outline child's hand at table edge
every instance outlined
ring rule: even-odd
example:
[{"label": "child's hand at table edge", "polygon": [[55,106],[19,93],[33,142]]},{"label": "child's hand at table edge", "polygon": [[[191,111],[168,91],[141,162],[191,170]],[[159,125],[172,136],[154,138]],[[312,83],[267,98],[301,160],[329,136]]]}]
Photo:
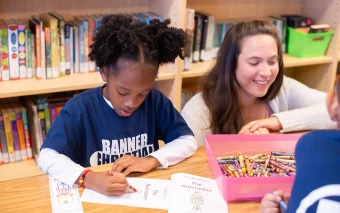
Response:
[{"label": "child's hand at table edge", "polygon": [[155,158],[151,156],[143,157],[137,157],[129,155],[126,155],[121,158],[117,159],[113,164],[111,171],[114,172],[122,172],[125,168],[124,175],[127,175],[132,172],[147,172],[157,167],[161,166],[160,162]]},{"label": "child's hand at table edge", "polygon": [[279,213],[281,212],[279,203],[282,199],[286,204],[287,202],[286,198],[284,194],[281,190],[279,190],[272,193],[267,193],[263,198],[261,201],[260,208],[260,212],[263,213]]},{"label": "child's hand at table edge", "polygon": [[125,192],[128,186],[127,181],[124,175],[120,173],[114,172],[112,176],[107,174],[107,172],[96,172],[90,171],[86,176],[84,183],[85,187],[93,190],[100,193],[112,196],[115,195],[123,195]]}]

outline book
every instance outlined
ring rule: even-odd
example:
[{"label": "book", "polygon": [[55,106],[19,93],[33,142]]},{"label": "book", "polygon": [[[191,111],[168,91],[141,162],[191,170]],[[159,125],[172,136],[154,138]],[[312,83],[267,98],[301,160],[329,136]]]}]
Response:
[{"label": "book", "polygon": [[13,140],[11,127],[10,114],[9,109],[5,108],[5,106],[1,105],[0,104],[0,108],[3,118],[4,127],[5,133],[5,137],[7,145],[7,149],[9,156],[9,162],[15,162],[14,148],[13,144]]},{"label": "book", "polygon": [[32,40],[31,31],[30,29],[26,29],[26,49],[27,67],[27,78],[29,78],[29,79],[33,77],[33,62],[32,64],[33,57],[32,50],[34,53],[34,49],[32,49]]},{"label": "book", "polygon": [[191,66],[192,58],[193,45],[194,35],[195,19],[194,18],[195,14],[195,10],[187,8],[186,11],[186,29],[187,39],[188,39],[184,48],[184,70],[190,70]]},{"label": "book", "polygon": [[10,80],[9,70],[9,66],[8,47],[8,37],[7,28],[5,23],[4,20],[0,20],[0,26],[1,44],[1,66],[2,74],[1,72],[2,77],[2,81],[6,81]]},{"label": "book", "polygon": [[18,25],[12,20],[5,21],[5,22],[7,26],[8,35],[8,49],[9,69],[9,74],[10,80],[14,80],[19,79],[19,68],[18,49]]},{"label": "book", "polygon": [[26,79],[27,77],[27,62],[26,60],[27,56],[26,51],[27,53],[26,42],[26,26],[21,19],[15,20],[15,21],[18,27],[18,49],[19,67],[19,73],[20,79]]},{"label": "book", "polygon": [[[46,62],[51,64],[52,77],[54,78],[58,77],[64,73],[60,72],[59,71],[59,53],[58,49],[59,49],[58,45],[59,41],[58,28],[58,20],[49,14],[45,13],[40,15],[40,20],[42,21],[44,28],[45,29],[49,29],[49,33],[45,31],[45,40],[46,44],[45,48],[50,50],[49,51],[50,62]],[[50,37],[47,40],[46,37]],[[49,41],[49,44],[47,44],[47,41]],[[47,49],[46,52],[47,54]]]},{"label": "book", "polygon": [[59,48],[58,60],[59,62],[59,70],[61,75],[67,74],[66,73],[66,69],[65,60],[66,62],[65,55],[65,37],[64,26],[65,24],[64,17],[59,14],[55,12],[48,13],[58,20],[58,30],[59,42],[58,40]]},{"label": "book", "polygon": [[29,27],[31,31],[32,35],[33,38],[33,34],[35,39],[32,39],[34,47],[35,48],[31,51],[35,50],[35,59],[33,63],[34,63],[36,68],[35,73],[36,78],[38,79],[42,79],[43,77],[42,57],[41,38],[41,27],[42,27],[40,22],[36,17],[32,16],[31,16],[29,20]]},{"label": "book", "polygon": [[199,212],[205,213],[218,212],[228,212],[227,205],[222,196],[214,179],[207,178],[189,174],[181,173],[178,173],[171,175],[171,180],[156,179],[148,178],[127,178],[128,182],[137,189],[137,193],[129,193],[118,197],[116,196],[107,196],[86,188],[83,193],[81,199],[83,202],[87,202],[109,204],[122,205],[138,207],[162,209],[167,209],[169,213],[176,213]]},{"label": "book", "polygon": [[21,159],[23,160],[27,160],[27,151],[26,147],[25,134],[24,130],[22,113],[20,107],[19,103],[15,102],[11,102],[9,103],[15,113],[16,118],[16,122],[18,138],[21,155]]},{"label": "book", "polygon": [[1,110],[0,111],[0,143],[2,154],[4,164],[5,163],[9,163],[9,156],[7,146],[6,140],[6,136],[4,124],[3,117]]}]

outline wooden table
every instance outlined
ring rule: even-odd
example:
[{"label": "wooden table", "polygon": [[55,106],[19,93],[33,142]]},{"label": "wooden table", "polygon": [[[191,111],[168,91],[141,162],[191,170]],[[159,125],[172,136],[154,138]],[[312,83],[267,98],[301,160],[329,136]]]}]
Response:
[{"label": "wooden table", "polygon": [[[4,182],[0,182],[0,213],[14,213],[18,212],[23,213],[41,213],[52,212],[49,188],[48,175],[41,175],[32,177],[8,181]],[[166,179],[169,179],[172,174],[181,172],[210,178],[214,178],[212,174],[205,156],[204,147],[199,147],[197,151],[193,156],[174,166],[167,168],[169,169],[156,170],[143,174],[135,174],[132,176],[140,177]],[[136,212],[136,211],[144,213],[163,212],[168,212],[165,210],[140,208],[115,205],[109,205],[89,203],[83,202],[83,208],[85,213],[104,212],[116,212],[121,213]],[[259,202],[229,202],[228,205],[229,212],[233,213],[238,212],[242,213],[246,212],[250,213],[259,212]],[[104,165],[91,168],[95,171],[107,171],[110,167],[110,165]],[[83,193],[83,188],[79,188],[80,195]]]}]

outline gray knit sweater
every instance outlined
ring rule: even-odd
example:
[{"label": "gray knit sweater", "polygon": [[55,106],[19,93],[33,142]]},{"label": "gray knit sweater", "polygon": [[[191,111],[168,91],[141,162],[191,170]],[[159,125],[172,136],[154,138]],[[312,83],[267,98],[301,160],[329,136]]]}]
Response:
[{"label": "gray knit sweater", "polygon": [[[282,87],[277,96],[272,100],[268,102],[273,112],[272,116],[276,116],[282,124],[282,133],[287,132],[322,129],[336,129],[336,122],[333,122],[328,115],[325,102],[326,98],[326,93],[310,88],[303,84],[289,77],[284,77],[283,83]],[[209,127],[210,123],[210,113],[202,98],[201,93],[198,93],[188,101],[188,102],[184,107],[181,113],[184,118],[194,133],[197,142],[199,146],[204,145],[204,136],[212,133]]]}]

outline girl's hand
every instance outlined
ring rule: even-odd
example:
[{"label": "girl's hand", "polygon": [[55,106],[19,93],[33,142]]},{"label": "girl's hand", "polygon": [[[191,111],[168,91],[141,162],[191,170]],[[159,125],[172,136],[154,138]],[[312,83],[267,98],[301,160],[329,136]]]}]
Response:
[{"label": "girl's hand", "polygon": [[86,175],[84,184],[86,188],[88,188],[100,193],[112,196],[113,195],[122,195],[125,193],[128,184],[124,175],[120,173],[114,172],[112,176],[107,174],[107,172],[95,172],[91,171]]},{"label": "girl's hand", "polygon": [[271,193],[267,193],[263,198],[260,205],[260,212],[263,213],[279,213],[281,212],[279,203],[281,200],[285,202],[285,203],[287,202],[283,192],[281,190]]},{"label": "girl's hand", "polygon": [[[278,131],[282,129],[282,126],[280,122],[277,117],[274,116],[269,118],[253,121],[251,122],[242,127],[240,131],[239,130],[239,134],[247,134],[251,133],[256,134],[269,134],[269,130],[274,131]],[[267,131],[265,131],[263,130],[264,128],[268,130]],[[261,131],[260,129],[262,128],[262,130]]]},{"label": "girl's hand", "polygon": [[161,165],[157,159],[153,157],[150,156],[146,157],[141,157],[141,158],[129,155],[126,155],[121,158],[117,159],[113,164],[111,171],[114,172],[122,172],[125,168],[124,175],[127,175],[132,172],[147,172]]}]

